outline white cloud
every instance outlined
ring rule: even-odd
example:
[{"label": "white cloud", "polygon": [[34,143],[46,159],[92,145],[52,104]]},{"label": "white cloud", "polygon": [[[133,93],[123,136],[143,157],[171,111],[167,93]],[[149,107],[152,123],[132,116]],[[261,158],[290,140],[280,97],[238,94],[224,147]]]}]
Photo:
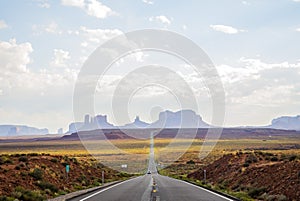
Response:
[{"label": "white cloud", "polygon": [[235,28],[231,26],[221,25],[210,25],[211,28],[216,31],[222,32],[228,34],[236,34],[241,32],[245,32],[245,30]]},{"label": "white cloud", "polygon": [[[4,93],[8,89],[15,87],[20,87],[26,89],[27,87],[31,88],[32,87],[41,88],[42,84],[51,86],[52,85],[62,85],[67,81],[74,80],[77,75],[77,71],[66,68],[60,70],[59,72],[51,71],[43,69],[38,72],[34,72],[29,69],[28,65],[32,63],[32,58],[31,60],[30,55],[33,51],[32,45],[28,42],[19,44],[17,44],[16,39],[12,39],[7,42],[5,41],[0,41],[0,71],[1,89]],[[64,62],[70,58],[68,51],[58,50],[54,50],[56,64],[64,64]]]},{"label": "white cloud", "polygon": [[186,25],[182,25],[182,29],[185,30],[187,30],[187,26]]},{"label": "white cloud", "polygon": [[[296,31],[300,32],[300,28],[297,28]],[[299,1],[300,1],[300,0],[299,0]]]},{"label": "white cloud", "polygon": [[147,4],[152,5],[154,4],[154,2],[150,0],[142,0],[143,2]]},{"label": "white cloud", "polygon": [[116,36],[123,34],[123,32],[118,29],[90,29],[86,27],[82,26],[81,28],[80,26],[80,30],[78,34],[83,36],[84,37],[84,41],[81,44],[82,47],[93,49],[95,48],[104,42]]},{"label": "white cloud", "polygon": [[259,59],[251,59],[242,57],[238,62],[240,66],[232,66],[224,64],[223,64],[216,66],[217,69],[223,81],[227,83],[233,83],[240,82],[246,79],[249,79],[256,80],[260,78],[263,71],[267,71],[267,70],[271,71],[277,69],[296,69],[300,71],[300,62],[298,63],[292,64],[287,62],[275,63],[268,63],[264,62]]},{"label": "white cloud", "polygon": [[284,108],[285,110],[289,110],[296,106],[299,102],[296,101],[300,99],[300,82],[298,78],[300,71],[300,62],[296,63],[283,62],[277,63],[268,63],[258,59],[251,59],[241,58],[239,61],[237,66],[232,66],[223,64],[216,66],[224,85],[225,89],[228,108],[237,107],[237,105],[244,105],[243,108],[252,107],[267,108],[271,107]]},{"label": "white cloud", "polygon": [[57,23],[53,22],[52,22],[46,26],[45,29],[46,32],[56,34],[62,34],[62,31],[59,30]]},{"label": "white cloud", "polygon": [[165,25],[169,25],[171,24],[171,20],[166,17],[167,16],[161,15],[159,16],[153,16],[149,18],[149,20],[150,22],[155,21],[161,23]]},{"label": "white cloud", "polygon": [[83,26],[80,29],[83,33],[88,39],[89,41],[94,42],[100,43],[99,42],[107,40],[112,38],[118,35],[123,34],[123,32],[118,29],[90,29]]},{"label": "white cloud", "polygon": [[[57,129],[57,125],[65,126],[58,122],[47,124],[52,121],[54,117],[60,116],[56,114],[66,115],[65,108],[68,108],[72,99],[72,90],[79,70],[75,70],[66,68],[53,68],[49,70],[43,69],[36,72],[29,68],[33,61],[31,58],[31,54],[33,51],[32,45],[27,42],[18,44],[14,38],[8,41],[0,41],[0,78],[1,84],[0,86],[1,102],[5,107],[0,108],[1,117],[0,120],[3,123],[8,123],[27,124],[35,126],[50,126],[51,129]],[[62,124],[67,124],[67,120],[65,118]],[[46,118],[40,121],[42,116]],[[71,108],[66,110],[71,110]]]},{"label": "white cloud", "polygon": [[72,6],[82,8],[84,8],[85,4],[85,0],[63,0],[61,1],[62,5],[67,6]]},{"label": "white cloud", "polygon": [[46,25],[32,25],[32,29],[35,35],[39,35],[43,33],[44,32],[52,34],[56,34],[61,35],[63,32],[59,27],[57,23],[53,21],[48,24]]},{"label": "white cloud", "polygon": [[56,67],[67,67],[67,66],[66,62],[71,58],[68,51],[67,51],[60,49],[54,49],[54,58],[52,62],[51,61],[51,65],[52,65]]},{"label": "white cloud", "polygon": [[[15,73],[27,72],[28,70],[26,66],[28,64],[31,62],[29,55],[33,50],[33,49],[30,43],[26,43],[18,44],[16,43],[16,39],[12,39],[7,42],[5,41],[0,41],[0,65],[1,71],[0,73],[10,72]],[[0,75],[1,78],[1,73]]]},{"label": "white cloud", "polygon": [[49,4],[48,0],[37,0],[38,4],[39,7],[44,8],[50,8],[50,4]]},{"label": "white cloud", "polygon": [[243,2],[242,0],[242,4],[246,5],[250,5],[250,3],[249,2],[244,0]]},{"label": "white cloud", "polygon": [[4,20],[0,20],[0,29],[3,29],[8,27],[8,26]]},{"label": "white cloud", "polygon": [[62,0],[61,3],[65,6],[70,6],[77,7],[85,11],[88,15],[101,19],[107,18],[109,16],[116,15],[117,13],[107,6],[96,0]]}]

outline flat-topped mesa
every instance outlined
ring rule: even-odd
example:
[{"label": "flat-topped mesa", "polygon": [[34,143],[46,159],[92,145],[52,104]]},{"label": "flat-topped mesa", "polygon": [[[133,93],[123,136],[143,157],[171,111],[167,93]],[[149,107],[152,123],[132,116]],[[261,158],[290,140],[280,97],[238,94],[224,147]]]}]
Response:
[{"label": "flat-topped mesa", "polygon": [[298,116],[283,116],[272,120],[272,124],[267,127],[278,129],[291,130],[300,130],[300,115],[296,115]]},{"label": "flat-topped mesa", "polygon": [[42,135],[49,134],[49,132],[47,128],[45,128],[41,129],[24,125],[0,125],[0,136],[13,136],[30,135]]},{"label": "flat-topped mesa", "polygon": [[198,128],[200,127],[205,128],[210,127],[208,126],[210,125],[203,121],[201,116],[196,114],[193,110],[183,110],[175,112],[174,112],[167,110],[165,111],[160,113],[159,116],[159,120],[155,122],[151,125],[151,127],[160,128]]}]

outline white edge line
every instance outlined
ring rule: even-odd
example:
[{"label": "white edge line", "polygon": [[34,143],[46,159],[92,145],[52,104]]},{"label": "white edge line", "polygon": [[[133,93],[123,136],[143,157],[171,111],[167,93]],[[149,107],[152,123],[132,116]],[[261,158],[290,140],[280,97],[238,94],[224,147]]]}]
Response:
[{"label": "white edge line", "polygon": [[140,178],[141,177],[138,177],[134,178],[127,180],[124,181],[111,186],[105,188],[91,195],[89,195],[89,196],[82,199],[79,201],[83,201],[88,199],[96,195],[108,190],[117,186],[125,183],[135,179]]},{"label": "white edge line", "polygon": [[222,198],[230,201],[235,201],[231,199],[222,195],[209,190],[201,187],[194,184],[192,184],[188,182],[182,180],[171,178],[172,179],[177,180],[190,185],[194,187],[198,188],[205,191],[218,196]]}]

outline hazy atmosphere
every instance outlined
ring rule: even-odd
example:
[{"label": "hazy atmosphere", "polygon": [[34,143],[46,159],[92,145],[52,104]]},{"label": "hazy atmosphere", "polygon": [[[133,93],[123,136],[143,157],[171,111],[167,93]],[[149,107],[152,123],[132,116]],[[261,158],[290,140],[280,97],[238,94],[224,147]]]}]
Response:
[{"label": "hazy atmosphere", "polygon": [[[67,129],[68,124],[73,120],[72,100],[75,81],[83,63],[96,48],[112,37],[134,30],[152,28],[174,31],[192,40],[206,52],[216,67],[223,83],[226,97],[226,111],[225,126],[254,125],[267,125],[275,117],[286,115],[292,116],[300,114],[300,11],[300,1],[296,0],[263,1],[258,0],[236,1],[183,1],[134,0],[129,4],[125,1],[70,0],[52,1],[42,0],[22,1],[1,1],[0,14],[0,124],[24,124],[37,127],[47,127],[53,133],[59,128]],[[158,55],[154,52],[137,52],[116,62],[103,78],[100,89],[95,91],[96,114],[107,114],[109,123],[116,123],[112,117],[110,101],[113,94],[113,90],[124,74],[130,72],[132,66],[143,66],[149,64],[169,65],[189,83],[198,101],[198,112],[206,122],[210,122],[211,114],[210,98],[201,81],[188,69],[187,64],[169,55]],[[181,109],[171,94],[160,88],[151,87],[137,92],[128,106],[131,120],[138,114],[143,121],[150,122],[157,120],[159,111],[168,110],[176,111]],[[122,124],[129,123],[121,120]]]}]

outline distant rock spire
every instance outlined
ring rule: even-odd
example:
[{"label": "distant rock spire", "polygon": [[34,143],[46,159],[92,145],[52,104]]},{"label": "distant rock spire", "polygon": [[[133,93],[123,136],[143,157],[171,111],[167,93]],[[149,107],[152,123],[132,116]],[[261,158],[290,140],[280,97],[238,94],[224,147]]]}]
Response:
[{"label": "distant rock spire", "polygon": [[84,124],[89,124],[90,122],[90,115],[88,114],[86,114],[84,118]]}]

